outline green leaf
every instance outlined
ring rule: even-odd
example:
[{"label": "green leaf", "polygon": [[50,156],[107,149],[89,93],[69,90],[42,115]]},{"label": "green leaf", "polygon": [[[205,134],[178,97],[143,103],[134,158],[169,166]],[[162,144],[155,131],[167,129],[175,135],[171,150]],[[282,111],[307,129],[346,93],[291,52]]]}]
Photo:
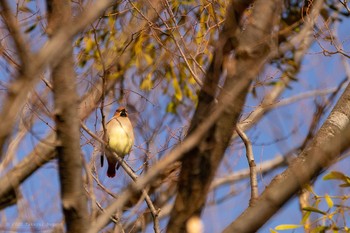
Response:
[{"label": "green leaf", "polygon": [[277,226],[276,225],[275,230],[285,230],[296,229],[302,227],[302,225],[292,224],[282,224]]},{"label": "green leaf", "polygon": [[176,113],[176,106],[174,102],[169,102],[167,106],[166,111],[170,113]]},{"label": "green leaf", "polygon": [[302,208],[302,210],[307,211],[309,211],[322,214],[322,215],[326,215],[326,213],[325,212],[318,209],[314,207],[313,207],[309,206],[311,207],[306,207]]},{"label": "green leaf", "polygon": [[27,28],[27,29],[23,32],[28,33],[32,31],[36,28],[37,24],[38,23],[36,23],[32,25]]},{"label": "green leaf", "polygon": [[86,64],[87,62],[88,61],[84,58],[83,58],[79,61],[79,65],[78,63],[79,67],[83,68]]}]

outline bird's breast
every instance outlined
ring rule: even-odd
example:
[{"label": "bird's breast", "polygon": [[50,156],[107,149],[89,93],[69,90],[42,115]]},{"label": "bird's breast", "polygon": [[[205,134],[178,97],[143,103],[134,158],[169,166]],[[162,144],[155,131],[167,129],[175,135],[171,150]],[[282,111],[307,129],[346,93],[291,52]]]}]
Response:
[{"label": "bird's breast", "polygon": [[123,157],[124,156],[129,153],[131,149],[134,142],[134,138],[132,128],[130,129],[127,127],[120,124],[116,121],[114,124],[110,126],[108,131],[109,141],[109,146],[116,151],[118,155]]}]

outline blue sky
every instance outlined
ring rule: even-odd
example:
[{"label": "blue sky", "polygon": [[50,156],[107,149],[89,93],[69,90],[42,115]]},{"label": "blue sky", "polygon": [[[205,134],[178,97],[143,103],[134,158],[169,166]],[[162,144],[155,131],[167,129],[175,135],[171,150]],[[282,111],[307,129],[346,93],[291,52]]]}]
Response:
[{"label": "blue sky", "polygon": [[[148,92],[139,90],[138,83],[129,81],[125,87],[137,93],[130,92],[122,102],[113,104],[110,108],[109,118],[119,104],[127,103],[134,106],[138,110],[129,110],[130,117],[135,127],[136,139],[134,150],[127,160],[135,170],[140,166],[145,155],[144,151],[146,144],[145,138],[139,135],[143,133],[144,121],[148,121],[152,127],[162,125],[151,146],[151,161],[155,162],[161,155],[165,155],[177,141],[175,137],[169,140],[169,148],[163,152],[158,153],[167,142],[170,133],[182,138],[193,112],[189,112],[184,109],[178,108],[183,117],[180,121],[173,115],[168,115],[163,122],[158,122],[166,112],[166,105],[169,101],[169,97],[162,93],[162,85]],[[247,132],[253,143],[253,148],[256,162],[264,161],[283,154],[298,145],[306,134],[314,108],[314,98],[309,98],[274,110],[269,113],[254,127]],[[53,160],[40,169],[24,182],[21,189],[25,198],[20,201],[18,206],[11,207],[2,212],[0,216],[6,215],[8,222],[15,219],[19,216],[22,222],[23,232],[29,226],[24,223],[53,224],[60,222],[62,218],[60,210],[59,186],[57,170],[57,161]],[[281,99],[297,95],[306,91],[335,87],[346,77],[340,55],[334,55],[327,57],[320,54],[321,49],[318,44],[314,44],[303,60],[301,71],[297,76],[298,80],[282,95]],[[243,190],[237,195],[217,205],[206,207],[202,217],[206,232],[219,232],[241,213],[248,206],[249,188],[246,180],[232,186],[225,186],[209,194],[209,200],[223,196],[233,188]],[[228,149],[224,162],[220,168],[217,176],[225,176],[224,172],[241,170],[247,168],[247,162],[245,158],[245,151],[239,139]],[[259,232],[265,232],[280,224],[298,224],[300,220],[300,213],[297,200],[294,198],[285,205]],[[18,151],[15,163],[19,161],[31,151],[39,138],[43,138],[50,130],[45,123],[53,124],[49,117],[44,117],[44,121],[38,121],[34,126],[32,133],[25,137]],[[105,177],[106,167],[101,168],[97,165],[100,182],[116,193],[126,184],[130,181],[120,169],[117,173],[118,180],[112,180]],[[340,23],[338,28],[340,39],[345,51],[350,50],[349,35],[349,19]],[[320,180],[315,183],[315,191],[321,195],[325,193],[335,194],[339,191],[335,183]],[[260,87],[258,91],[258,97],[248,96],[245,112],[253,110],[265,93],[269,91],[269,87]],[[97,132],[101,129],[98,122],[95,129],[96,115],[100,120],[99,110],[96,110],[86,122],[89,128]],[[86,138],[81,138],[82,150],[88,162],[91,158],[94,149],[91,144],[86,144]],[[273,176],[282,171],[282,169],[278,169],[270,175],[264,175],[259,181],[260,193],[269,182]],[[346,173],[350,163],[348,158],[332,167],[336,170],[342,170]],[[35,46],[41,46],[45,38],[32,33],[31,40]],[[271,67],[261,74],[260,79],[264,80],[268,75],[275,74],[275,79],[279,76]],[[0,80],[6,83],[11,72],[6,72],[2,66],[0,74]],[[82,94],[89,84],[82,77],[79,90]],[[100,194],[102,206],[107,206],[111,198],[104,199]],[[37,89],[38,93],[43,91],[45,87],[42,83]],[[134,74],[130,73],[125,78],[131,80]],[[77,67],[77,73],[79,74],[85,71]],[[323,101],[322,97],[318,97],[318,101]],[[324,42],[325,47],[332,48]],[[38,0],[38,6],[43,4]],[[161,225],[166,225],[166,219]],[[152,225],[148,231],[152,232]],[[296,230],[292,232],[303,232]],[[1,63],[5,62],[0,58]],[[149,99],[143,98],[140,94]],[[52,98],[50,93],[48,98]]]}]

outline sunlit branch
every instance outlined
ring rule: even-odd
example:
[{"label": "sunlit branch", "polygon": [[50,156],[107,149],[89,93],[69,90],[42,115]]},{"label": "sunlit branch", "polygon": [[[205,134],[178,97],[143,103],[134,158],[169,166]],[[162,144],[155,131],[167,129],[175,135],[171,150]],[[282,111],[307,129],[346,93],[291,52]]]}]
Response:
[{"label": "sunlit branch", "polygon": [[19,112],[24,105],[28,94],[38,81],[40,76],[38,74],[44,70],[49,64],[54,65],[66,55],[67,51],[67,45],[71,46],[69,42],[73,39],[75,35],[85,29],[85,27],[102,14],[106,8],[110,7],[113,1],[109,0],[101,0],[92,5],[88,6],[87,9],[79,16],[75,18],[79,19],[75,23],[61,27],[59,31],[47,42],[37,54],[31,57],[31,64],[24,71],[24,73],[20,73],[16,80],[8,89],[8,96],[4,101],[0,115],[0,120],[3,124],[0,124],[0,160],[4,153],[4,148],[7,138],[11,133]]},{"label": "sunlit branch", "polygon": [[249,205],[254,205],[254,203],[256,200],[258,196],[258,188],[257,175],[256,166],[253,153],[252,146],[251,142],[247,135],[242,130],[239,126],[236,126],[236,130],[238,134],[244,143],[246,150],[246,155],[250,170],[250,179],[251,193],[251,197],[249,203]]}]

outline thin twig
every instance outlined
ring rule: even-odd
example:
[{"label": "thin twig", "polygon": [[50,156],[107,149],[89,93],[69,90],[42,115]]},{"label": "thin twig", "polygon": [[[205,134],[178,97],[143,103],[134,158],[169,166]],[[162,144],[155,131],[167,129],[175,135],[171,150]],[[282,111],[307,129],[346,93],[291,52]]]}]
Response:
[{"label": "thin twig", "polygon": [[1,0],[0,3],[2,10],[0,11],[2,18],[3,18],[6,25],[13,38],[16,47],[18,52],[18,55],[22,64],[23,68],[25,69],[27,64],[31,62],[29,58],[31,55],[27,46],[26,47],[27,44],[24,39],[17,21],[13,15],[7,1],[3,0]]},{"label": "thin twig", "polygon": [[[247,168],[236,172],[227,176],[215,179],[212,183],[209,190],[213,190],[224,185],[231,184],[246,178],[249,177],[250,173],[250,169]],[[263,174],[282,166],[286,166],[288,163],[288,158],[282,157],[284,156],[279,155],[277,157],[267,161],[265,161],[257,165],[258,169],[259,167],[259,172]]]},{"label": "thin twig", "polygon": [[[49,65],[56,66],[58,61],[62,60],[69,50],[69,46],[67,46],[77,33],[81,32],[89,24],[98,17],[110,6],[111,6],[113,1],[109,0],[101,0],[90,6],[80,15],[75,18],[79,19],[72,24],[62,26],[52,38],[45,43],[45,44],[36,55],[31,57],[30,61],[30,65],[25,66],[24,72],[18,74],[17,81],[12,83],[8,89],[8,93],[7,97],[2,104],[2,109],[0,113],[0,120],[3,124],[0,124],[0,159],[3,155],[4,147],[11,133],[19,112],[24,105],[28,95],[38,81],[40,76],[41,75],[37,75]],[[3,4],[6,1],[2,1]]]},{"label": "thin twig", "polygon": [[249,164],[250,170],[251,193],[251,198],[249,202],[249,206],[254,205],[254,203],[258,197],[258,187],[257,178],[256,165],[254,160],[254,156],[250,139],[248,137],[241,128],[237,125],[236,128],[236,130],[238,134],[244,143],[246,148],[246,156]]},{"label": "thin twig", "polygon": [[[208,131],[226,109],[228,105],[232,103],[231,99],[237,96],[243,85],[247,80],[243,79],[232,90],[233,95],[228,95],[224,96],[222,100],[222,104],[215,106],[214,110],[207,117],[183,142],[175,147],[168,155],[164,157],[142,176],[138,178],[136,182],[132,183],[121,192],[118,199],[107,208],[105,214],[100,215],[93,226],[89,229],[88,233],[93,233],[97,232],[105,226],[109,222],[109,218],[111,214],[115,213],[115,211],[123,207],[130,198],[134,194],[141,191],[149,184],[158,177],[160,173],[170,165],[177,161],[187,152],[197,145],[202,138],[204,134]],[[125,163],[121,163],[122,166]]]},{"label": "thin twig", "polygon": [[[175,33],[171,33],[171,37],[174,41],[176,46],[177,47],[189,70],[195,80],[200,87],[203,86],[203,83],[198,77],[194,70],[192,69],[190,64],[183,50],[182,50],[180,45],[174,34]],[[167,0],[164,1],[164,2],[166,6],[166,9],[170,15],[171,20],[172,20],[179,35],[182,40],[183,40],[182,36],[181,35],[180,30],[175,19],[175,17]],[[186,49],[186,45],[184,43],[184,45]],[[168,28],[170,27],[168,26],[167,26]],[[165,21],[164,23],[166,24]]]},{"label": "thin twig", "polygon": [[[81,127],[92,137],[101,143],[108,150],[112,151],[118,161],[126,172],[135,183],[138,177],[127,163],[112,150],[113,149],[109,147],[106,142],[102,140],[92,132],[89,130],[85,124],[81,122]],[[141,189],[143,190],[141,192],[144,197],[147,204],[151,212],[154,222],[154,230],[156,233],[160,233],[159,219],[158,217],[160,210],[161,209],[156,209],[151,199],[145,189]]]},{"label": "thin twig", "polygon": [[[104,107],[105,102],[105,98],[106,78],[107,73],[106,72],[106,66],[105,61],[103,58],[99,43],[96,34],[96,29],[92,23],[91,26],[93,29],[94,40],[96,45],[97,53],[98,51],[98,56],[100,60],[102,67],[103,73],[101,77],[102,81],[101,86],[102,84],[102,95],[100,105],[101,122],[103,130],[103,141],[105,142],[107,141],[107,137],[105,121]],[[102,168],[103,166],[105,150],[104,146],[102,144],[102,154],[100,160],[100,164]]]}]

